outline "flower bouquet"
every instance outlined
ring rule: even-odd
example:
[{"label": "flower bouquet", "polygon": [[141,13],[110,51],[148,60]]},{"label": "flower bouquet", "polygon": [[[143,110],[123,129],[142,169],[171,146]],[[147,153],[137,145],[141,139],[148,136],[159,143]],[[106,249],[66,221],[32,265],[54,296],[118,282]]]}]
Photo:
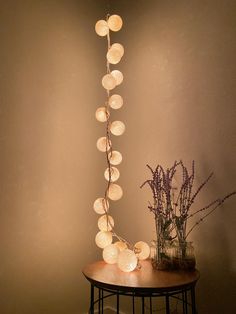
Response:
[{"label": "flower bouquet", "polygon": [[[194,190],[195,168],[193,160],[190,172],[181,160],[175,161],[173,166],[165,170],[160,164],[154,169],[147,165],[152,175],[151,179],[146,180],[141,186],[141,188],[146,185],[150,186],[153,196],[153,203],[149,203],[148,209],[154,214],[156,233],[156,239],[152,242],[153,252],[152,261],[154,268],[165,270],[177,269],[190,270],[195,270],[195,262],[194,249],[192,243],[188,241],[189,234],[208,216],[214,211],[230,197],[236,194],[236,191],[230,193],[222,198],[218,198],[211,202],[207,205],[199,209],[192,211],[192,206],[199,193],[212,177],[213,173],[208,176],[198,188]],[[192,218],[199,214],[201,216],[188,227]],[[179,182],[177,183],[176,176]]]}]

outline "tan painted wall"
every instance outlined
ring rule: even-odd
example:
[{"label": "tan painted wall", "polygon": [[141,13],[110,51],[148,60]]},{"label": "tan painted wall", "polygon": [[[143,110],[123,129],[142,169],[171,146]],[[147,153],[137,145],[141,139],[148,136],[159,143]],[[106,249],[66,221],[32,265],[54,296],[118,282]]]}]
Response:
[{"label": "tan painted wall", "polygon": [[[97,218],[92,209],[93,200],[104,191],[103,171],[105,167],[104,156],[96,150],[95,144],[97,137],[103,134],[103,127],[94,120],[94,110],[102,104],[105,96],[99,81],[105,68],[105,40],[96,36],[93,29],[96,20],[104,17],[109,7],[109,1],[98,0],[76,1],[24,1],[1,1],[0,20],[0,171],[1,180],[0,197],[0,246],[1,250],[0,267],[0,314],[81,314],[86,312],[89,295],[89,286],[81,274],[82,265],[101,257],[101,251],[95,248],[94,237],[97,231]],[[123,137],[114,141],[124,155],[124,161],[120,168],[122,177],[120,181],[125,191],[124,198],[113,206],[113,214],[118,232],[132,241],[143,239],[150,242],[154,235],[153,219],[146,208],[151,195],[147,189],[139,191],[139,186],[149,174],[145,167],[146,162],[153,166],[160,163],[167,167],[176,159],[182,158],[189,166],[192,159],[196,159],[198,184],[212,169],[216,175],[199,199],[199,206],[236,188],[235,148],[236,144],[235,119],[235,36],[236,26],[235,15],[236,1],[182,1],[158,0],[110,1],[111,13],[121,14],[124,19],[124,29],[113,37],[115,41],[121,41],[126,47],[126,55],[119,67],[125,75],[125,82],[119,90],[125,98],[125,107],[119,112],[114,113],[114,117],[124,120],[128,129]],[[202,274],[197,290],[199,313],[234,313],[233,292],[235,285],[236,262],[235,241],[235,199],[231,199],[191,235],[195,244],[198,266]]]}]

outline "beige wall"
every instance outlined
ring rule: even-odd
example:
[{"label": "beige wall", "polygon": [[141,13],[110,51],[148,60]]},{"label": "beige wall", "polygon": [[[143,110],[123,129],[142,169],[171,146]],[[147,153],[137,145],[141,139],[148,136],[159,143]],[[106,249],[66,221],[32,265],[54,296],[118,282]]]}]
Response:
[{"label": "beige wall", "polygon": [[[97,217],[92,209],[92,203],[104,190],[103,170],[105,166],[104,156],[96,150],[95,144],[97,137],[103,134],[103,127],[94,120],[94,111],[103,102],[105,95],[99,81],[105,69],[105,39],[99,38],[94,32],[94,23],[105,15],[109,6],[109,1],[98,0],[76,1],[47,1],[1,1],[0,20],[0,172],[1,179],[0,198],[0,279],[0,314],[81,314],[86,312],[89,295],[89,286],[81,274],[82,267],[88,262],[101,258],[101,251],[95,248],[94,237],[97,231]],[[189,165],[194,158],[197,164],[197,183],[201,182],[212,169],[215,173],[215,177],[199,198],[196,208],[218,196],[222,196],[236,187],[235,149],[236,145],[235,118],[235,38],[236,28],[235,15],[236,1],[182,1],[158,0],[118,1],[110,1],[111,13],[123,15],[125,29],[113,36],[114,40],[123,42],[127,52],[119,67],[125,75],[125,82],[119,90],[125,98],[125,107],[112,117],[124,120],[128,129],[123,137],[113,142],[124,154],[124,161],[120,168],[122,177],[120,181],[125,191],[123,199],[115,204],[112,209],[117,231],[132,241],[143,239],[150,242],[154,235],[153,220],[147,209],[147,202],[152,198],[148,190],[139,190],[139,186],[149,174],[145,167],[146,162],[153,166],[160,163],[166,166],[181,158]],[[198,266],[202,275],[197,287],[199,313],[233,313],[236,309],[232,301],[236,270],[235,233],[235,199],[231,199],[191,235],[195,244]]]}]

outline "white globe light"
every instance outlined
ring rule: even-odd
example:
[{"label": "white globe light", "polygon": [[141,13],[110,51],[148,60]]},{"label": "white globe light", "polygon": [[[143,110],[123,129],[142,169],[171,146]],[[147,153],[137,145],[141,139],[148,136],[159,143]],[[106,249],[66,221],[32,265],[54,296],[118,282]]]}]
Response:
[{"label": "white globe light", "polygon": [[118,248],[120,252],[126,249],[127,249],[127,244],[125,242],[121,241],[118,241],[113,244]]},{"label": "white globe light", "polygon": [[99,231],[96,236],[95,239],[96,245],[100,248],[104,248],[108,245],[112,243],[112,233],[109,231]]},{"label": "white globe light", "polygon": [[136,254],[140,260],[144,260],[148,258],[150,255],[150,249],[149,245],[146,242],[140,241],[138,242],[134,245],[135,252],[136,251],[137,253]]},{"label": "white globe light", "polygon": [[122,18],[118,15],[111,15],[109,18],[107,23],[108,23],[109,28],[113,31],[119,31],[122,27],[123,23]]},{"label": "white globe light", "polygon": [[119,50],[121,57],[124,55],[124,49],[123,45],[122,45],[119,43],[114,43],[113,45],[112,43],[111,49],[113,49],[113,48],[117,50]]},{"label": "white globe light", "polygon": [[113,109],[118,109],[122,107],[123,105],[123,98],[119,95],[116,94],[112,95],[109,99],[109,106]]},{"label": "white globe light", "polygon": [[105,215],[101,216],[98,220],[98,227],[100,231],[111,231],[113,229],[114,225],[114,221],[112,217],[108,215]]},{"label": "white globe light", "polygon": [[119,165],[122,161],[122,154],[120,152],[116,151],[112,151],[109,155],[109,160],[112,165]]},{"label": "white globe light", "polygon": [[119,63],[121,59],[121,55],[120,50],[114,48],[110,48],[109,51],[108,51],[106,56],[109,63],[114,64],[115,64]]},{"label": "white globe light", "polygon": [[109,244],[111,245],[106,246],[103,251],[103,258],[105,262],[109,264],[113,264],[117,263],[119,253],[119,249],[113,244]]},{"label": "white globe light", "polygon": [[137,266],[138,261],[136,256],[134,252],[132,250],[126,249],[121,252],[120,253],[118,259],[118,265],[119,269],[120,269],[125,272],[130,272],[134,270]]},{"label": "white globe light", "polygon": [[117,70],[113,70],[110,75],[112,75],[114,77],[116,84],[116,85],[120,85],[123,81],[123,75],[121,71]]},{"label": "white globe light", "polygon": [[100,36],[106,36],[109,32],[109,27],[106,21],[104,20],[99,20],[95,25],[95,29],[96,33]]},{"label": "white globe light", "polygon": [[111,167],[109,172],[109,168],[106,169],[104,173],[105,178],[108,182],[110,178],[111,183],[112,182],[114,182],[118,180],[120,176],[120,174],[119,170],[115,167]]},{"label": "white globe light", "polygon": [[117,84],[117,80],[116,80],[115,76],[114,76],[111,74],[107,74],[103,76],[102,81],[102,86],[107,90],[111,90],[115,88]]},{"label": "white globe light", "polygon": [[123,195],[123,192],[121,187],[117,184],[111,183],[108,190],[108,196],[111,200],[115,201],[120,199]]},{"label": "white globe light", "polygon": [[107,111],[105,107],[99,107],[96,111],[95,115],[96,119],[100,122],[106,122],[109,116],[109,112]]},{"label": "white globe light", "polygon": [[113,121],[110,126],[110,130],[112,134],[118,136],[122,135],[125,131],[125,124],[121,121]]},{"label": "white globe light", "polygon": [[97,214],[106,214],[104,213],[108,212],[109,206],[109,201],[104,198],[99,198],[97,199],[96,199],[93,206],[94,210]]},{"label": "white globe light", "polygon": [[98,150],[102,152],[107,152],[105,151],[110,150],[111,146],[111,142],[106,138],[108,137],[100,137],[97,141],[96,145]]}]

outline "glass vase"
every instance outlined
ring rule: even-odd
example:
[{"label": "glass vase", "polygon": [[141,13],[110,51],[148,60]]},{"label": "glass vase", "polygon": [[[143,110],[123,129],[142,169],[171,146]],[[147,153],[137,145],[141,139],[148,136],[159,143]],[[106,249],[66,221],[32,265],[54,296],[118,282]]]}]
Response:
[{"label": "glass vase", "polygon": [[157,240],[156,242],[154,239],[151,243],[151,259],[153,268],[159,270],[172,270],[174,267],[173,260],[175,252],[175,250],[173,246],[172,245],[171,241],[166,240],[160,245]]},{"label": "glass vase", "polygon": [[194,252],[194,248],[192,242],[188,242],[184,241],[186,242],[175,242],[174,245],[174,251],[175,251],[173,259],[174,268],[187,271],[191,271],[195,270],[196,261]]}]

